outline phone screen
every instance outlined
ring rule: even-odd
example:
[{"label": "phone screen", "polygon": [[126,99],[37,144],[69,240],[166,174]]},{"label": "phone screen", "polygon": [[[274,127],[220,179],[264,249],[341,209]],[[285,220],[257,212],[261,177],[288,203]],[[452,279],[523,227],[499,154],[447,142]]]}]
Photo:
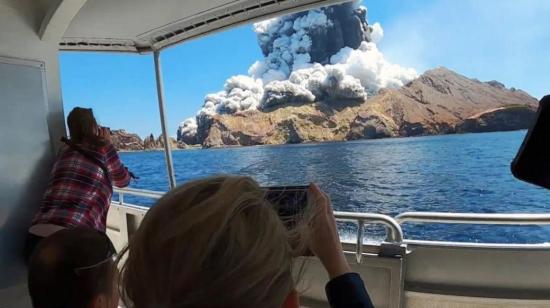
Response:
[{"label": "phone screen", "polygon": [[[265,187],[265,199],[270,202],[277,212],[283,223],[288,229],[292,229],[301,218],[308,205],[308,192],[309,186],[280,186],[276,187]],[[297,253],[297,256],[313,256],[313,254],[307,247],[305,250]],[[291,244],[294,248],[298,247],[296,243]]]},{"label": "phone screen", "polygon": [[295,220],[294,218],[300,215],[307,207],[307,194],[309,186],[279,186],[277,187],[265,187],[266,192],[265,199],[271,203],[277,211],[280,216],[288,227],[292,225]]},{"label": "phone screen", "polygon": [[511,166],[512,173],[516,178],[530,183],[550,189],[550,96],[545,96],[540,102],[534,125],[529,130]]}]

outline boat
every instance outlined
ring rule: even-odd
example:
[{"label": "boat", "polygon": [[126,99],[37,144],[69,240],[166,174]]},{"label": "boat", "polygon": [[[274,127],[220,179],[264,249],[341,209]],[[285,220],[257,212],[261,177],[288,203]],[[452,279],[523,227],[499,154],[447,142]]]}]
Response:
[{"label": "boat", "polygon": [[[0,0],[0,134],[2,143],[0,153],[0,307],[31,307],[26,284],[26,270],[20,254],[28,225],[38,205],[47,180],[53,158],[60,145],[58,139],[66,134],[60,83],[58,52],[63,51],[115,52],[148,55],[153,54],[155,66],[150,70],[156,77],[160,121],[164,138],[164,149],[170,187],[176,186],[167,126],[161,65],[162,51],[172,46],[240,25],[290,13],[343,2],[336,0],[216,0],[191,1],[173,0],[158,1],[136,0],[67,0],[47,1],[25,0]],[[469,307],[550,307],[550,243],[525,244],[475,243],[407,239],[401,228],[406,223],[432,224],[437,223],[507,225],[550,225],[550,214],[521,214],[505,213],[487,214],[465,213],[409,212],[392,217],[376,213],[335,212],[337,219],[357,224],[357,240],[342,243],[352,268],[361,274],[376,307]],[[153,199],[161,198],[163,192],[129,189],[116,189],[108,219],[108,234],[119,250],[133,236],[148,208],[125,202],[125,196],[133,195]],[[326,275],[316,258],[309,258],[304,277],[303,305],[307,307],[327,307],[324,289]],[[385,241],[375,243],[364,241],[365,224],[382,224],[386,231]]]}]

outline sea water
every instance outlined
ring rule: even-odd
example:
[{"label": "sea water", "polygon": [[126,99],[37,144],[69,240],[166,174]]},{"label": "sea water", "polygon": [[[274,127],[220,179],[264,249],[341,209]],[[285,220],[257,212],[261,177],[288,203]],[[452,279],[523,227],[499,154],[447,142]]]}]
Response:
[{"label": "sea water", "polygon": [[[409,211],[462,212],[475,213],[546,213],[550,207],[550,191],[516,180],[510,172],[510,165],[527,131],[400,138],[328,143],[185,150],[173,152],[174,167],[178,184],[201,177],[219,174],[235,174],[251,176],[263,185],[303,185],[314,181],[330,195],[335,209],[341,211],[382,213],[392,216]],[[550,242],[550,227],[538,226],[508,226],[406,223],[403,227],[406,238],[415,239],[505,243],[535,243]],[[163,191],[168,189],[164,152],[120,153],[123,162],[141,179],[132,183],[130,187]],[[379,226],[368,226],[367,237],[371,239],[380,239],[385,231]],[[342,236],[353,238],[355,226],[347,224],[341,226]],[[124,201],[150,206],[154,201],[126,196]]]}]

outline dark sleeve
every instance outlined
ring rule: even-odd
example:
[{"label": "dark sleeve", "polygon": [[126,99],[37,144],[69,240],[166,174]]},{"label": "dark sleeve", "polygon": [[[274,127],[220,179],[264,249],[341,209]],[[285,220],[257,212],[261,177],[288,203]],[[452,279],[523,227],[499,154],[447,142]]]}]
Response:
[{"label": "dark sleeve", "polygon": [[370,308],[374,307],[368,294],[361,278],[357,273],[347,273],[334,278],[328,282],[325,288],[330,307],[335,308]]},{"label": "dark sleeve", "polygon": [[110,174],[111,180],[113,185],[120,188],[128,186],[130,182],[131,178],[129,173],[125,166],[121,162],[117,152],[113,145],[110,144],[105,147],[105,163],[107,167]]}]

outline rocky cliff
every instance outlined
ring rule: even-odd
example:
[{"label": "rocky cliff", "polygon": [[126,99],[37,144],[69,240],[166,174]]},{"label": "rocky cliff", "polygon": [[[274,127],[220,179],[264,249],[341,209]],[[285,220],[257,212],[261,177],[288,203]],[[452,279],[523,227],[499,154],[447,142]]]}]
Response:
[{"label": "rocky cliff", "polygon": [[481,82],[464,76],[442,67],[425,72],[416,79],[397,89],[383,89],[376,95],[365,100],[328,100],[304,103],[296,102],[282,106],[227,114],[219,114],[211,115],[201,121],[197,131],[197,142],[205,147],[237,146],[332,141],[408,136],[508,130],[527,128],[533,118],[537,104],[537,100],[521,90],[508,89],[498,82]]},{"label": "rocky cliff", "polygon": [[504,131],[523,129],[528,128],[530,123],[535,120],[535,113],[532,107],[528,106],[508,106],[510,107],[492,109],[470,117],[466,119],[460,124],[456,128],[457,133],[468,132],[481,132]]},{"label": "rocky cliff", "polygon": [[[154,134],[150,134],[149,136],[145,138],[143,142],[145,151],[146,150],[155,149],[164,149],[164,145],[163,134],[159,135],[155,140]],[[169,139],[170,145],[172,149],[182,148],[186,148],[186,144],[182,142],[178,142],[175,138],[169,137]]]},{"label": "rocky cliff", "polygon": [[[164,144],[163,140],[162,135],[156,138],[152,134],[147,137],[143,140],[136,134],[130,133],[123,129],[111,131],[111,139],[113,144],[117,150],[126,151],[159,150],[164,149]],[[180,142],[171,137],[169,138],[172,149],[182,149],[187,148],[187,144]]]},{"label": "rocky cliff", "polygon": [[123,129],[117,130],[111,130],[111,140],[113,144],[117,150],[136,151],[143,150],[144,148],[143,142],[140,137],[136,134],[130,133]]}]

